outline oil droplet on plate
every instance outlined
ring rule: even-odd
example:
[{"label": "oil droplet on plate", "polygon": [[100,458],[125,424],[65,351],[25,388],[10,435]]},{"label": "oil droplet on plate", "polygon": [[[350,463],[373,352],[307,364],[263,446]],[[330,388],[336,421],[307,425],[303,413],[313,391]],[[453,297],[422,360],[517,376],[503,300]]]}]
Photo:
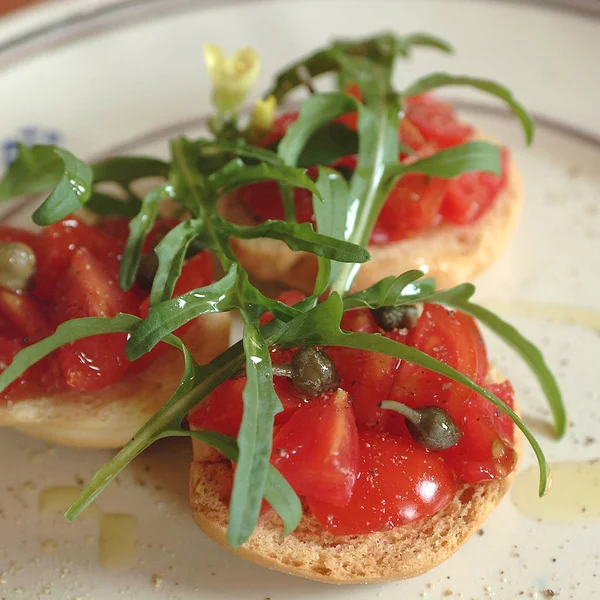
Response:
[{"label": "oil droplet on plate", "polygon": [[[139,523],[132,515],[103,513],[97,504],[91,503],[78,518],[97,518],[100,528],[98,547],[98,560],[104,568],[115,571],[126,570],[134,566],[137,560],[137,552],[139,532]],[[82,490],[73,486],[57,486],[41,490],[38,501],[39,511],[44,513],[63,514],[79,495]],[[87,536],[84,541],[88,545],[94,539]],[[50,551],[50,547],[46,548],[42,544],[42,551]],[[53,544],[57,544],[53,539]]]},{"label": "oil droplet on plate", "polygon": [[527,317],[535,317],[555,322],[575,324],[596,331],[600,333],[600,311],[586,308],[562,305],[520,302],[494,302],[483,302],[487,308],[496,312],[508,312]]},{"label": "oil droplet on plate", "polygon": [[537,494],[538,486],[538,467],[529,468],[518,475],[512,488],[511,499],[517,509],[530,518],[547,523],[573,523],[600,519],[600,459],[595,460],[558,463],[551,465],[552,477],[552,485],[546,496],[539,498]]},{"label": "oil droplet on plate", "polygon": [[[81,490],[74,486],[55,486],[41,490],[38,499],[38,507],[40,512],[64,514],[68,508],[80,494]],[[94,518],[100,516],[101,510],[96,504],[92,503],[82,512],[78,518]]]},{"label": "oil droplet on plate", "polygon": [[130,568],[136,563],[139,532],[139,522],[130,514],[102,514],[100,521],[100,537],[98,550],[99,562],[105,568],[111,570],[125,570]]}]

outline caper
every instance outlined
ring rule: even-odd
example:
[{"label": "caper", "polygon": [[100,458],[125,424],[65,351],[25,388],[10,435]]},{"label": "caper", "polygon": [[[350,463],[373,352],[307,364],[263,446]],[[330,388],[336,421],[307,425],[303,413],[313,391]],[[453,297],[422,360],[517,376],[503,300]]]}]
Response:
[{"label": "caper", "polygon": [[392,331],[396,329],[411,329],[415,327],[420,315],[419,307],[415,304],[407,304],[398,306],[387,306],[381,307],[372,311],[376,323],[385,331]]},{"label": "caper", "polygon": [[327,391],[336,388],[339,380],[334,363],[324,351],[320,349],[312,347],[303,347],[296,352],[290,366],[290,371],[292,382],[298,391],[312,397],[317,397]]},{"label": "caper", "polygon": [[141,288],[147,291],[150,291],[152,287],[153,281],[157,271],[159,262],[158,257],[154,251],[141,257],[136,277],[136,281]]},{"label": "caper", "polygon": [[26,288],[30,279],[35,272],[36,258],[32,249],[26,244],[19,242],[0,242],[0,286],[12,290],[21,290]]},{"label": "caper", "polygon": [[394,410],[405,417],[408,430],[415,441],[421,445],[432,450],[444,450],[456,445],[460,438],[460,432],[446,410],[434,406],[412,409],[401,403],[393,401],[384,401],[379,405],[385,409]]}]

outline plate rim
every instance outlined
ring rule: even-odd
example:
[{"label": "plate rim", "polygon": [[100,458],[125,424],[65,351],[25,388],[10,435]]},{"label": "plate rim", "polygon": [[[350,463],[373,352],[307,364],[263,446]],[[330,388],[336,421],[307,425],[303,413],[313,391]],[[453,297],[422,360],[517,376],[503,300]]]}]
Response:
[{"label": "plate rim", "polygon": [[[248,0],[168,0],[96,0],[92,6],[82,7],[80,0],[76,1],[51,0],[41,5],[34,5],[17,11],[0,23],[0,71],[12,66],[45,48],[66,44],[81,36],[82,28],[90,28],[87,38],[101,34],[118,22],[118,27],[126,26],[136,19],[148,21],[158,18],[169,12],[199,11],[228,8],[248,4]],[[596,0],[461,0],[467,2],[495,5],[512,5],[516,7],[537,8],[544,11],[561,13],[570,16],[595,20],[600,22],[600,2]],[[277,2],[300,2],[304,0],[250,0],[254,5]],[[10,34],[2,41],[2,33],[7,29],[16,29],[18,33]],[[43,18],[42,22],[30,26],[26,24],[36,20],[36,16]],[[57,19],[53,16],[64,11],[66,13]]]}]

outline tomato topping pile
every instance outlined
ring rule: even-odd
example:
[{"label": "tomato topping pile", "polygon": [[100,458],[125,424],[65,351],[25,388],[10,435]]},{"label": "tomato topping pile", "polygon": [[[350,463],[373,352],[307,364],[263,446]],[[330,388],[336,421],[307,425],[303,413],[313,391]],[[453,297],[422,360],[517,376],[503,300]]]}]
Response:
[{"label": "tomato topping pile", "polygon": [[[362,534],[383,531],[415,521],[438,512],[454,497],[460,482],[472,483],[504,478],[515,466],[517,455],[513,445],[514,423],[488,401],[469,389],[436,373],[397,359],[366,351],[339,347],[321,348],[334,364],[339,387],[314,397],[299,393],[292,377],[274,376],[275,387],[284,409],[276,416],[271,461],[299,495],[304,497],[311,512],[324,529],[336,535]],[[414,320],[404,329],[382,330],[373,312],[367,309],[354,310],[343,315],[342,328],[348,331],[378,333],[416,348],[448,364],[482,385],[486,382],[488,367],[486,351],[480,332],[471,316],[433,304],[425,304],[421,313],[414,309]],[[242,392],[247,379],[240,377],[223,383],[188,416],[193,429],[213,430],[235,437],[239,431],[243,411]],[[383,400],[397,401],[413,409],[441,408],[459,430],[458,443],[446,449],[433,450],[421,444],[411,433],[403,416],[379,406]],[[512,407],[513,391],[509,381],[491,385],[489,389]],[[291,363],[296,351],[273,348],[273,364]],[[279,299],[293,305],[303,298],[298,292],[285,292]]]},{"label": "tomato topping pile", "polygon": [[[26,244],[35,256],[36,270],[23,289],[11,290],[0,287],[0,373],[21,349],[49,335],[64,321],[84,317],[112,317],[122,312],[142,316],[147,313],[149,291],[136,284],[130,292],[121,290],[118,283],[118,271],[128,232],[128,219],[110,218],[93,227],[72,215],[35,233],[0,224],[0,242],[15,242]],[[3,393],[2,400],[16,400],[40,393],[72,389],[82,391],[99,390],[119,380],[128,370],[138,371],[144,368],[164,350],[162,344],[133,364],[125,358],[126,334],[107,334],[82,339],[64,346],[29,369]],[[177,295],[213,282],[213,266],[209,253],[201,252],[187,261],[173,293]],[[176,225],[177,221],[163,220],[158,222],[148,238],[143,251],[147,255],[170,228]]]},{"label": "tomato topping pile", "polygon": [[[444,223],[466,225],[476,222],[490,209],[506,183],[509,156],[507,148],[502,148],[502,176],[481,172],[466,173],[452,180],[448,180],[416,174],[408,174],[400,179],[390,194],[379,216],[370,240],[372,244],[383,244],[413,237],[426,230]],[[460,120],[451,105],[430,94],[407,98],[404,117],[400,122],[399,139],[419,155],[424,156],[468,141],[473,138],[474,129]],[[275,182],[263,182],[244,187],[240,191],[240,199],[258,223],[268,219],[284,219],[284,213],[278,186]],[[302,188],[295,188],[296,217],[298,222],[314,222],[311,193]],[[288,112],[275,119],[271,132],[262,143],[266,146],[274,145],[298,117],[298,112]],[[338,122],[353,130],[358,126],[356,112],[338,117]],[[337,162],[332,166],[352,171],[356,166],[355,156],[347,156]],[[351,85],[348,89],[348,93],[360,98],[357,86]],[[415,160],[412,156],[401,154],[399,159],[406,161]]]}]

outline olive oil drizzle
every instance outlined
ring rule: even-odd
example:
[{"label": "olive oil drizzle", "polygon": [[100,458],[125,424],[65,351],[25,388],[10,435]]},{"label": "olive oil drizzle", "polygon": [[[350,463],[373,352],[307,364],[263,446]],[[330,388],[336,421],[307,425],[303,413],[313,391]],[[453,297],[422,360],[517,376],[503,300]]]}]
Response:
[{"label": "olive oil drizzle", "polygon": [[506,312],[528,317],[533,317],[555,322],[578,325],[595,331],[600,333],[600,311],[593,309],[558,304],[532,303],[518,301],[514,302],[503,302],[491,301],[493,302],[482,302],[487,308],[497,313]]},{"label": "olive oil drizzle", "polygon": [[[98,560],[101,566],[108,570],[115,571],[121,571],[130,569],[136,564],[138,551],[139,523],[133,515],[104,513],[96,503],[91,503],[80,517],[97,519],[99,523],[98,554]],[[79,496],[81,490],[73,486],[55,486],[41,490],[38,500],[38,510],[43,513],[58,514],[62,515],[73,501]]]},{"label": "olive oil drizzle", "polygon": [[561,462],[551,464],[552,474],[552,487],[546,496],[539,498],[535,492],[535,483],[538,476],[536,467],[529,468],[517,475],[511,493],[511,499],[515,507],[526,516],[540,522],[558,524],[571,524],[581,522],[600,520],[600,458],[585,461]]}]

